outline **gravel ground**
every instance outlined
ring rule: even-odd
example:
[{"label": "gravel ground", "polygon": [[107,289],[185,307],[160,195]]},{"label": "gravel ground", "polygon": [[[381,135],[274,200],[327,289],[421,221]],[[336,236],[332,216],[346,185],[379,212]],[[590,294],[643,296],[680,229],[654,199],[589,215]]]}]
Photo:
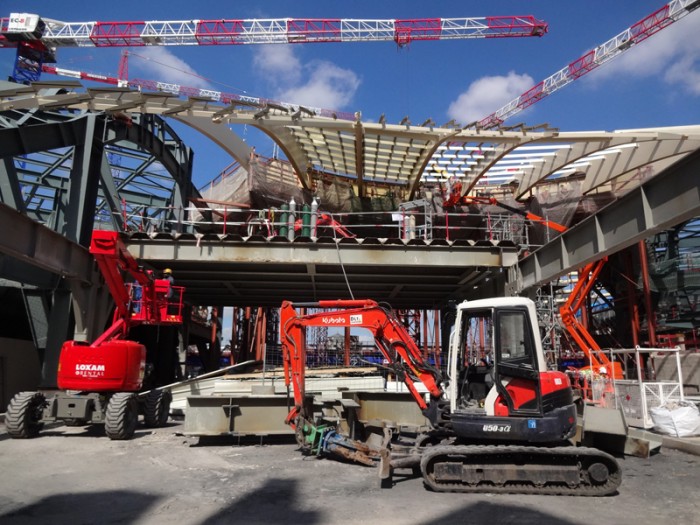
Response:
[{"label": "gravel ground", "polygon": [[380,489],[374,469],[302,456],[288,438],[280,438],[237,442],[229,439],[206,443],[181,435],[181,423],[174,423],[156,431],[139,429],[134,440],[122,442],[108,440],[99,428],[79,428],[56,426],[44,430],[38,439],[10,440],[0,426],[0,524],[43,524],[216,524],[220,523],[349,524],[367,523],[414,524],[483,523],[502,524],[625,524],[700,523],[700,511],[695,490],[700,484],[700,458],[667,448],[649,459],[621,458],[624,480],[617,495],[603,498],[562,497],[548,496],[443,494],[426,491],[420,479],[396,477],[393,489]]}]

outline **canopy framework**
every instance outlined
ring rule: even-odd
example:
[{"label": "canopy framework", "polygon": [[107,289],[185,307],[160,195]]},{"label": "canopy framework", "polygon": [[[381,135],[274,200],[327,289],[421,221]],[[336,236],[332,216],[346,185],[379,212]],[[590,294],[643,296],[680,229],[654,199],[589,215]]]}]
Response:
[{"label": "canopy framework", "polygon": [[[253,126],[263,131],[277,143],[295,169],[303,186],[311,188],[310,170],[315,169],[353,178],[360,196],[365,194],[367,183],[374,181],[402,186],[408,190],[409,200],[418,197],[421,183],[453,178],[461,181],[464,193],[479,191],[482,187],[509,184],[515,187],[515,198],[525,199],[540,182],[565,180],[572,173],[584,177],[583,194],[605,191],[624,193],[641,184],[646,178],[700,148],[700,126],[692,126],[600,132],[561,132],[556,129],[504,131],[476,130],[425,125],[415,126],[410,123],[363,122],[360,114],[352,121],[316,116],[304,111],[269,105],[258,107],[235,104],[227,106],[205,98],[191,98],[185,103],[173,94],[140,92],[122,88],[82,89],[79,83],[39,83],[27,88],[17,87],[0,92],[0,111],[27,109],[64,109],[133,114],[142,113],[172,116],[199,130],[224,148],[245,168],[248,164],[250,151],[228,126]],[[44,89],[58,84],[64,88],[61,93]]]}]

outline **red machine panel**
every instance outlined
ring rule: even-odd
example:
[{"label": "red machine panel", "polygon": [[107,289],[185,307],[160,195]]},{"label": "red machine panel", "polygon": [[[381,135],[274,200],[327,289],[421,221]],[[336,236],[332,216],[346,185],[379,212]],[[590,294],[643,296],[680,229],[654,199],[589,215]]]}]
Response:
[{"label": "red machine panel", "polygon": [[[512,378],[505,387],[512,400],[514,409],[520,409],[527,408],[536,401],[536,385],[533,380],[521,378]],[[571,384],[567,375],[562,372],[556,371],[539,372],[539,382],[540,394],[543,399],[551,396],[555,396],[562,391],[571,389]],[[499,395],[495,401],[494,412],[495,416],[502,416],[506,417],[511,415],[505,399]]]},{"label": "red machine panel", "polygon": [[142,344],[133,341],[123,340],[111,340],[93,348],[86,343],[74,341],[68,341],[63,345],[60,357],[57,381],[59,389],[70,390],[88,390],[92,392],[113,391],[137,391],[141,388],[145,371],[146,349]]}]

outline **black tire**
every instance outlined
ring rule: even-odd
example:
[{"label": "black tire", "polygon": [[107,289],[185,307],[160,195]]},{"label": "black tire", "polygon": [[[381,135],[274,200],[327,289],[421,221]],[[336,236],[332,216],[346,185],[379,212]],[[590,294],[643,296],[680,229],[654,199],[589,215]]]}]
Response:
[{"label": "black tire", "polygon": [[43,427],[42,418],[43,409],[47,403],[44,395],[38,392],[20,392],[13,397],[8,406],[5,417],[5,424],[8,434],[13,438],[20,438],[24,439],[29,438],[36,437]]},{"label": "black tire", "polygon": [[112,440],[127,440],[132,438],[134,434],[138,419],[138,402],[135,394],[131,393],[115,393],[110,399],[107,406],[105,417],[105,431],[108,437]]},{"label": "black tire", "polygon": [[167,423],[169,415],[172,398],[171,392],[159,390],[152,390],[146,397],[144,404],[144,422],[146,426],[156,428],[164,427]]}]

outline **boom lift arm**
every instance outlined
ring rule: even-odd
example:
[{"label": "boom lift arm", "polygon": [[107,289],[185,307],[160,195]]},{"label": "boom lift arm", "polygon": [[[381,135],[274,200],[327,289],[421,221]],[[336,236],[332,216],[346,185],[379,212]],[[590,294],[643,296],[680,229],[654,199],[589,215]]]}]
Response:
[{"label": "boom lift arm", "polygon": [[[170,286],[168,281],[154,278],[153,273],[140,266],[120,239],[117,231],[94,230],[89,251],[94,257],[116,304],[113,323],[91,346],[95,347],[113,339],[122,339],[127,336],[131,327],[138,324],[180,324],[182,320],[182,299],[183,287],[172,287],[171,299],[167,299]],[[125,283],[125,275],[131,276],[135,283]],[[140,297],[134,297],[137,289],[141,292]],[[168,312],[169,303],[172,310],[177,310],[172,313]]]},{"label": "boom lift arm", "polygon": [[478,196],[462,195],[462,185],[460,181],[453,185],[449,194],[443,203],[443,207],[447,208],[462,204],[484,204],[497,206],[505,210],[523,217],[528,220],[541,224],[560,233],[566,231],[567,227],[554,221],[549,220],[545,218],[526,210],[522,210],[504,203],[491,196]]},{"label": "boom lift arm", "polygon": [[593,287],[603,267],[607,261],[607,257],[589,264],[579,271],[578,281],[564,304],[560,308],[562,323],[569,334],[583,352],[589,361],[592,368],[598,373],[604,368],[615,379],[623,379],[623,371],[620,363],[616,361],[611,361],[583,324],[578,320],[577,315],[585,305],[585,301]]}]

